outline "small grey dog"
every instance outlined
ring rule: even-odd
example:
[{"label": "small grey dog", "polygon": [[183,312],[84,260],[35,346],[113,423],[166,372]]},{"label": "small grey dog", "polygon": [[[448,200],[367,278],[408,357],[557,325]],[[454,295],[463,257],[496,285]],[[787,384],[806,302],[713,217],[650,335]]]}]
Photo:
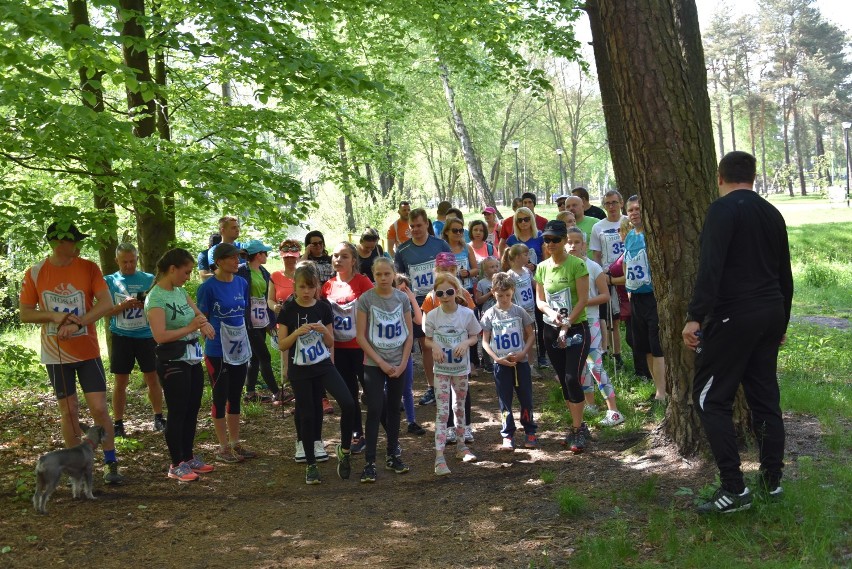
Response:
[{"label": "small grey dog", "polygon": [[38,459],[35,471],[36,477],[36,489],[33,499],[34,508],[38,513],[46,514],[46,504],[58,484],[62,474],[67,473],[72,481],[72,493],[74,498],[79,498],[81,491],[89,499],[95,499],[92,493],[93,485],[94,451],[105,437],[105,432],[102,426],[94,426],[88,429],[85,424],[80,424],[81,430],[86,431],[83,442],[75,447],[56,450],[45,454]]}]

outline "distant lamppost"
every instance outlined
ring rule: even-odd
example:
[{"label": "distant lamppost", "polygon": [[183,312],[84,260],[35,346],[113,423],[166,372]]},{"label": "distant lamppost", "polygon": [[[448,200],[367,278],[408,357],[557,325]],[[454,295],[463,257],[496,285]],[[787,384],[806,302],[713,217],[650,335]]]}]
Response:
[{"label": "distant lamppost", "polygon": [[516,179],[515,177],[516,185],[516,196],[519,197],[520,195],[519,167],[518,155],[518,151],[520,146],[520,142],[516,140],[511,143],[514,150],[515,163],[515,167]]},{"label": "distant lamppost", "polygon": [[849,131],[852,126],[852,122],[843,122],[842,126],[844,130],[845,150],[846,172],[846,187],[847,207],[850,207],[850,158],[849,135]]},{"label": "distant lamppost", "polygon": [[559,165],[560,185],[560,189],[559,194],[564,196],[563,186],[564,188],[563,171],[563,152],[564,152],[562,148],[556,148],[556,152],[559,158]]}]

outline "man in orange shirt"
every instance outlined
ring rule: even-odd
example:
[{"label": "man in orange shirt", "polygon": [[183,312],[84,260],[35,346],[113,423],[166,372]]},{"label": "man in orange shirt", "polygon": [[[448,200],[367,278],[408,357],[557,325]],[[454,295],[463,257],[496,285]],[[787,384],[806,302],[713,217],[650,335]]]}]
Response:
[{"label": "man in orange shirt", "polygon": [[392,258],[394,256],[399,245],[411,238],[409,219],[411,208],[409,201],[401,201],[398,210],[399,218],[389,226],[387,233],[387,249]]},{"label": "man in orange shirt", "polygon": [[46,237],[52,249],[51,255],[28,270],[25,275],[20,296],[20,319],[22,323],[41,323],[41,362],[45,365],[58,402],[61,415],[61,428],[66,447],[79,445],[83,437],[79,425],[79,405],[75,383],[79,381],[94,421],[107,432],[103,444],[105,463],[104,481],[109,484],[122,483],[115,454],[113,423],[107,410],[105,370],[101,359],[95,324],[101,318],[109,314],[113,307],[110,292],[99,267],[94,262],[79,258],[80,242],[88,235],[81,233],[72,223],[58,222],[48,226]]}]

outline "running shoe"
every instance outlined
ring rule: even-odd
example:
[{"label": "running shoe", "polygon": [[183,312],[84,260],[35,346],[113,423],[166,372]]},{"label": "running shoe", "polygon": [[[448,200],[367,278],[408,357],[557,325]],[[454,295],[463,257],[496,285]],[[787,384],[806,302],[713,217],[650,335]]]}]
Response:
[{"label": "running shoe", "polygon": [[196,455],[191,459],[182,463],[187,465],[194,472],[198,474],[204,474],[209,473],[215,470],[215,467],[209,464],[204,463],[202,459]]},{"label": "running shoe", "polygon": [[435,403],[435,395],[433,387],[429,387],[419,401],[419,405],[423,406],[433,404]]},{"label": "running shoe", "polygon": [[232,447],[234,453],[240,456],[244,459],[250,459],[255,458],[258,456],[256,452],[252,451],[246,447],[242,443],[238,443]]},{"label": "running shoe", "polygon": [[441,458],[436,458],[435,462],[434,471],[437,476],[442,476],[449,475],[451,472],[447,465],[444,457],[439,457]]},{"label": "running shoe", "polygon": [[259,394],[253,391],[251,392],[247,392],[244,397],[244,402],[266,403],[271,402],[272,398],[266,395]]},{"label": "running shoe", "polygon": [[369,463],[365,465],[360,478],[360,483],[372,483],[376,481],[377,475],[377,471],[375,463]]},{"label": "running shoe", "polygon": [[466,425],[464,431],[464,442],[467,443],[473,443],[474,441],[474,436],[473,432],[472,427],[471,425]]},{"label": "running shoe", "polygon": [[180,482],[187,482],[194,481],[199,479],[199,475],[193,471],[187,462],[181,462],[178,466],[170,465],[168,472],[168,477],[179,481]]},{"label": "running shoe", "polygon": [[500,447],[501,450],[509,452],[514,452],[515,448],[514,442],[513,438],[509,437],[505,437],[502,439],[502,443]]},{"label": "running shoe", "polygon": [[583,452],[585,448],[586,444],[587,437],[585,433],[589,430],[588,429],[584,430],[582,426],[574,432],[573,440],[570,446],[570,450],[575,454],[579,454]]},{"label": "running shoe", "polygon": [[524,444],[525,448],[530,449],[535,449],[539,448],[539,444],[537,436],[534,434],[526,434],[524,440]]},{"label": "running shoe", "polygon": [[417,422],[413,422],[408,424],[407,432],[410,434],[414,434],[420,436],[426,434],[426,430],[416,423]]},{"label": "running shoe", "polygon": [[237,454],[230,448],[225,451],[217,451],[215,455],[215,459],[220,462],[233,464],[238,463],[243,461],[243,457]]},{"label": "running shoe", "polygon": [[587,423],[584,421],[585,422],[581,422],[581,425],[579,429],[585,438],[586,439],[591,439],[591,433]]},{"label": "running shoe", "polygon": [[311,464],[306,467],[306,484],[311,485],[320,484],[321,482],[320,474],[318,468],[316,464]]},{"label": "running shoe", "polygon": [[323,397],[322,402],[323,414],[329,415],[334,413],[334,409],[332,405],[328,399]]},{"label": "running shoe", "polygon": [[770,501],[777,501],[783,498],[783,489],[780,483],[780,476],[775,476],[769,475],[765,470],[760,470],[756,478],[756,483],[755,494],[758,498]]},{"label": "running shoe", "polygon": [[538,359],[538,367],[541,368],[545,368],[549,367],[549,363],[546,356],[540,356]]},{"label": "running shoe", "polygon": [[457,450],[456,454],[456,458],[461,460],[465,463],[477,461],[477,458],[468,447],[464,446],[460,446]]},{"label": "running shoe", "polygon": [[165,431],[167,424],[167,420],[160,415],[155,415],[153,421],[153,427],[155,431],[160,432]]},{"label": "running shoe", "polygon": [[457,436],[455,431],[455,427],[448,427],[446,437],[446,444],[456,444],[457,440]]},{"label": "running shoe", "polygon": [[402,460],[400,456],[394,455],[390,455],[386,457],[385,467],[387,470],[391,470],[398,474],[403,474],[409,472],[409,468]]},{"label": "running shoe", "polygon": [[353,454],[359,454],[363,451],[366,446],[366,441],[364,435],[359,437],[353,437],[350,448],[350,452]]},{"label": "running shoe", "polygon": [[615,426],[621,424],[625,420],[623,416],[619,411],[615,410],[608,410],[605,418],[600,421],[600,424],[604,426]]},{"label": "running shoe", "polygon": [[335,451],[338,460],[337,471],[340,478],[345,480],[349,478],[351,473],[351,453],[345,452],[341,444],[336,444]]},{"label": "running shoe", "polygon": [[702,514],[723,513],[731,513],[748,509],[752,506],[752,494],[747,486],[742,493],[738,494],[730,492],[720,486],[709,501],[699,505],[697,511]]},{"label": "running shoe", "polygon": [[293,401],[295,397],[292,392],[286,388],[282,388],[279,392],[273,395],[272,400],[273,405],[276,406],[282,405]]},{"label": "running shoe", "polygon": [[317,462],[324,462],[329,460],[329,455],[325,449],[325,445],[324,441],[314,441],[314,452],[315,458]]},{"label": "running shoe", "polygon": [[300,463],[306,463],[306,457],[304,449],[303,441],[296,441],[296,449],[294,459],[295,462]]}]

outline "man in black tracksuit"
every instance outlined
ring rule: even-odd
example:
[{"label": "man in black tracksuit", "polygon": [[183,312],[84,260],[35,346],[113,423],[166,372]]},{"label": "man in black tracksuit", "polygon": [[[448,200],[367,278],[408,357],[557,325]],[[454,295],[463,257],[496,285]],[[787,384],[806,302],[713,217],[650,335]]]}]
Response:
[{"label": "man in black tracksuit", "polygon": [[752,425],[758,443],[761,467],[759,484],[772,498],[780,497],[785,435],[776,372],[779,347],[784,341],[792,303],[793,283],[785,222],[778,210],[753,191],[757,160],[748,153],[737,151],[726,154],[719,164],[719,198],[709,207],[700,240],[700,262],[694,294],[688,308],[687,322],[682,334],[685,344],[696,352],[693,397],[720,473],[721,486],[711,500],[698,508],[702,512],[732,512],[750,507],[752,496],[743,479],[732,417],[733,402],[738,388],[742,383],[752,415]]}]

